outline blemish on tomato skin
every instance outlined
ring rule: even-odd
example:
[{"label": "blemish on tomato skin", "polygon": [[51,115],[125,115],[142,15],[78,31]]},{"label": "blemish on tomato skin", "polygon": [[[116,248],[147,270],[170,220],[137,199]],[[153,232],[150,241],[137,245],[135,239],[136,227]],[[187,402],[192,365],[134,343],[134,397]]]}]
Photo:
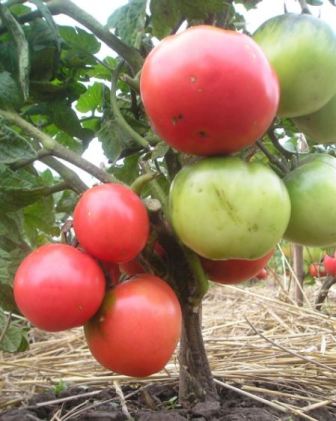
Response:
[{"label": "blemish on tomato skin", "polygon": [[105,318],[106,317],[102,316],[99,318],[99,322],[102,323],[104,322]]},{"label": "blemish on tomato skin", "polygon": [[202,130],[199,130],[201,131],[197,131],[199,132],[197,133],[199,137],[203,139],[209,137],[208,133],[206,131]]},{"label": "blemish on tomato skin", "polygon": [[176,126],[179,121],[180,123],[181,119],[182,121],[184,117],[182,113],[177,114],[179,115],[173,116],[171,119],[171,123],[172,121],[173,126]]},{"label": "blemish on tomato skin", "polygon": [[193,84],[197,82],[197,77],[193,75],[191,75],[190,78],[190,82]]}]

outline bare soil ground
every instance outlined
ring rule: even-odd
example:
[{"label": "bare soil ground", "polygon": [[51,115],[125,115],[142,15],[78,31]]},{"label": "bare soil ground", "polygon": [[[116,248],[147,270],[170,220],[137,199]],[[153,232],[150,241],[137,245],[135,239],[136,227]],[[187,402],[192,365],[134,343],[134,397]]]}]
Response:
[{"label": "bare soil ground", "polygon": [[204,303],[203,316],[203,332],[209,359],[221,399],[221,409],[215,412],[210,410],[196,411],[182,409],[178,403],[178,367],[175,355],[163,371],[146,379],[132,379],[116,375],[100,367],[92,358],[86,346],[81,328],[58,334],[46,334],[37,330],[31,331],[31,348],[22,354],[0,354],[0,421],[29,420],[142,420],[228,420],[232,421],[313,420],[336,421],[336,321],[336,304],[335,289],[331,290],[321,312],[315,312],[313,302],[320,285],[305,287],[305,301],[303,309],[295,305],[291,297],[288,280],[277,277],[271,280],[239,286],[215,286],[211,288]]}]

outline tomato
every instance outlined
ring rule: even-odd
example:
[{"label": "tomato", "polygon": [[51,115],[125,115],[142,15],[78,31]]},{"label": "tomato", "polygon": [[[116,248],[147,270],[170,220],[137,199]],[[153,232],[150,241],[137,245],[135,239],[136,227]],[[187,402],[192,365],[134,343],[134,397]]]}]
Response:
[{"label": "tomato", "polygon": [[307,160],[303,160],[301,164],[286,176],[284,180],[290,196],[292,209],[289,224],[285,234],[286,238],[293,242],[307,246],[312,246],[323,247],[330,246],[336,243],[336,158],[325,154],[315,154],[310,156]]},{"label": "tomato", "polygon": [[313,263],[309,265],[309,274],[313,277],[321,277],[326,275],[326,271],[324,267],[319,263]]},{"label": "tomato", "polygon": [[204,25],[190,28],[180,34],[168,37],[152,50],[146,59],[141,73],[140,86],[142,101],[154,129],[167,143],[182,152],[201,155],[210,155],[234,152],[253,143],[267,130],[276,113],[279,97],[279,88],[277,78],[260,48],[249,36],[240,33]]},{"label": "tomato", "polygon": [[181,333],[181,310],[179,302],[174,292],[168,284],[158,277],[148,274],[142,274],[118,285],[107,293],[100,309],[97,313],[85,326],[85,335],[90,350],[95,359],[103,366],[117,373],[129,376],[143,377],[162,370],[173,354]]},{"label": "tomato", "polygon": [[139,254],[147,242],[149,231],[149,218],[145,207],[138,196],[129,188],[120,184],[108,183],[93,187],[85,192],[80,199],[77,204],[74,211],[73,222],[74,229],[79,243],[93,256],[103,261],[110,261],[116,263],[121,263],[129,261]]},{"label": "tomato", "polygon": [[325,22],[315,17],[305,14],[298,15],[294,14],[285,14],[268,19],[256,32],[253,37],[263,50],[277,74],[280,82],[280,101],[278,114],[283,117],[293,117],[308,114],[316,111],[326,104],[336,92],[336,35],[332,28]]},{"label": "tomato", "polygon": [[264,267],[272,256],[274,251],[273,248],[271,251],[261,258],[254,260],[241,260],[237,259],[221,260],[212,260],[201,258],[202,265],[210,280],[224,284],[233,284],[242,282],[250,279],[257,275]]},{"label": "tomato", "polygon": [[326,255],[323,262],[325,271],[325,273],[329,275],[336,276],[336,258],[328,255]]},{"label": "tomato", "polygon": [[24,316],[35,326],[46,331],[59,331],[83,325],[90,318],[96,313],[103,299],[105,291],[105,280],[104,275],[98,264],[91,257],[71,246],[63,244],[49,244],[40,247],[28,255],[21,263],[16,273],[14,281],[14,295],[17,306]]},{"label": "tomato", "polygon": [[314,113],[299,117],[293,119],[297,128],[309,137],[309,142],[314,144],[325,143],[323,144],[336,143],[336,94],[321,108]]},{"label": "tomato", "polygon": [[268,275],[268,273],[266,269],[264,268],[262,268],[261,271],[260,271],[256,274],[256,278],[260,280],[264,280],[267,279]]},{"label": "tomato", "polygon": [[287,191],[282,181],[270,168],[258,163],[247,163],[236,157],[210,157],[202,160],[188,167],[184,167],[176,176],[171,186],[169,198],[169,209],[171,222],[176,233],[183,243],[200,255],[213,260],[236,259],[257,259],[263,256],[278,243],[287,227],[290,214],[290,203]]}]

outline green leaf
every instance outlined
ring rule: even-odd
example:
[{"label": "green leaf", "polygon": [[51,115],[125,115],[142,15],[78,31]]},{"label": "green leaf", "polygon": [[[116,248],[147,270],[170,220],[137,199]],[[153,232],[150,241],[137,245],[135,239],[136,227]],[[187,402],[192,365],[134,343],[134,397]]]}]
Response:
[{"label": "green leaf", "polygon": [[146,6],[147,0],[132,0],[127,4],[117,9],[108,19],[106,27],[115,30],[115,34],[124,42],[131,46],[139,47],[144,31],[146,19]]},{"label": "green leaf", "polygon": [[55,211],[59,213],[71,214],[73,211],[76,204],[78,200],[78,195],[72,191],[67,190],[67,191],[62,192],[61,196],[57,202]]},{"label": "green leaf", "polygon": [[79,112],[86,113],[90,111],[94,111],[95,110],[102,105],[103,100],[104,86],[102,83],[95,82],[92,86],[89,86],[86,92],[79,97],[76,107]]},{"label": "green leaf", "polygon": [[[13,291],[12,287],[8,284],[6,283],[2,283],[0,280],[0,306],[3,310],[18,313],[18,311],[14,298]],[[1,267],[0,272],[2,276],[2,272],[3,270]]]},{"label": "green leaf", "polygon": [[10,109],[14,108],[15,109],[19,108],[23,103],[23,99],[18,85],[9,72],[3,70],[0,74],[0,107]]},{"label": "green leaf", "polygon": [[16,352],[19,350],[23,350],[23,341],[27,342],[25,335],[26,335],[25,331],[21,328],[12,323],[7,327],[7,320],[8,316],[0,310],[0,334],[2,338],[0,345],[0,350],[7,352]]},{"label": "green leaf", "polygon": [[212,14],[218,13],[224,10],[225,4],[225,0],[210,0],[206,1],[202,0],[181,0],[180,5],[182,14],[189,19],[204,19]]},{"label": "green leaf", "polygon": [[90,55],[96,54],[100,49],[101,44],[98,41],[96,37],[92,34],[80,28],[76,27],[64,26],[59,27],[60,34],[67,46],[75,50],[79,50],[85,52]]},{"label": "green leaf", "polygon": [[23,137],[13,130],[3,125],[2,128],[0,125],[0,163],[4,164],[8,164],[13,163],[21,159],[27,159],[36,157],[36,153],[30,143]]},{"label": "green leaf", "polygon": [[182,18],[181,1],[179,0],[151,0],[150,5],[150,10],[152,18],[153,35],[160,39],[168,35],[177,25]]},{"label": "green leaf", "polygon": [[102,147],[105,155],[112,163],[115,163],[119,158],[123,149],[123,145],[120,136],[120,131],[117,124],[114,120],[105,120],[97,134],[98,140],[102,143]]},{"label": "green leaf", "polygon": [[104,66],[102,63],[98,63],[92,66],[88,72],[87,73],[88,76],[93,78],[106,80],[110,81],[113,69],[116,67],[116,59],[112,57],[107,57],[103,60]]},{"label": "green leaf", "polygon": [[138,153],[127,156],[121,162],[116,164],[110,171],[120,180],[128,184],[130,184],[140,175],[139,160],[140,157]]}]

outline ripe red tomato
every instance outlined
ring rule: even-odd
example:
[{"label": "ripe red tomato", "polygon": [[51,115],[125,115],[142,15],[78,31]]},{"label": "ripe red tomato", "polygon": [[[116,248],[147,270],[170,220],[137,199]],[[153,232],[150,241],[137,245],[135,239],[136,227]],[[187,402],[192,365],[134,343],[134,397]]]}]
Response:
[{"label": "ripe red tomato", "polygon": [[200,155],[210,155],[234,152],[253,143],[265,132],[275,116],[279,99],[279,86],[277,78],[261,48],[248,36],[241,33],[203,25],[193,27],[177,35],[168,37],[152,50],[146,59],[141,74],[140,87],[143,104],[155,131],[169,144],[180,151]]},{"label": "ripe red tomato", "polygon": [[87,342],[91,352],[97,361],[105,367],[117,373],[130,376],[141,377],[160,371],[169,360],[178,342],[181,331],[181,310],[179,302],[174,292],[166,282],[159,278],[149,274],[142,274],[122,283],[107,292],[101,308],[97,313],[84,327]]},{"label": "ripe red tomato", "polygon": [[328,255],[327,255],[324,257],[324,261],[323,261],[326,274],[334,276],[336,276],[336,258]]},{"label": "ripe red tomato", "polygon": [[256,276],[257,279],[262,280],[267,279],[268,275],[268,273],[266,269],[264,267]]},{"label": "ripe red tomato", "polygon": [[252,278],[261,272],[272,256],[274,251],[272,250],[261,258],[254,260],[231,259],[227,260],[212,260],[201,258],[202,265],[211,280],[217,282],[224,284],[234,284],[242,282]]},{"label": "ripe red tomato", "polygon": [[21,263],[16,273],[14,281],[14,295],[17,306],[25,317],[35,326],[46,331],[59,331],[83,325],[89,319],[96,313],[103,299],[105,291],[105,280],[103,272],[93,258],[71,246],[63,244],[49,244],[40,247],[28,255]]},{"label": "ripe red tomato", "polygon": [[109,261],[117,263],[121,263],[129,261],[139,254],[147,242],[149,230],[149,221],[147,211],[145,207],[138,196],[129,188],[120,184],[112,183],[108,183],[93,187],[85,192],[80,199],[77,204],[74,211],[73,222],[74,229],[79,243],[93,256],[103,261]]},{"label": "ripe red tomato", "polygon": [[313,263],[309,265],[309,274],[313,277],[321,277],[326,275],[326,271],[322,264],[317,263]]}]

